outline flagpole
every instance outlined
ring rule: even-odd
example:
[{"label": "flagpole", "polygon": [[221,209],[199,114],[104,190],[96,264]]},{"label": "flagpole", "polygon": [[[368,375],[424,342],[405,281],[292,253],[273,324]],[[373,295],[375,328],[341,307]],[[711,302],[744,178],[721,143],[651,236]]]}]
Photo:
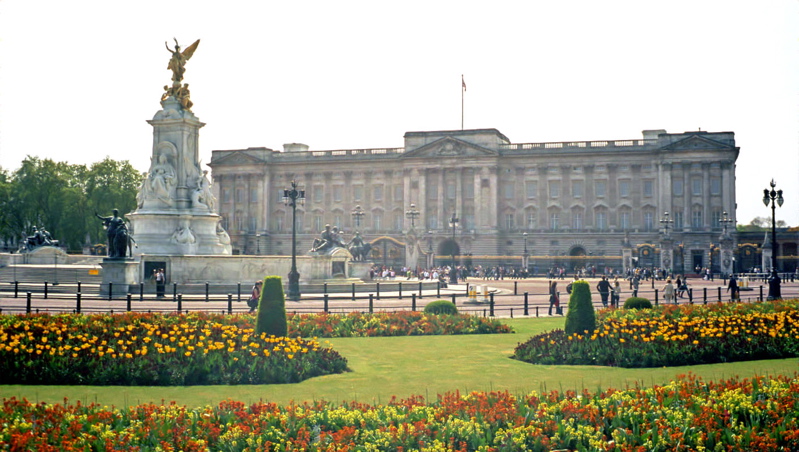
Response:
[{"label": "flagpole", "polygon": [[461,130],[464,130],[464,94],[466,90],[465,79],[464,81],[463,73],[462,75],[462,109],[461,126]]}]

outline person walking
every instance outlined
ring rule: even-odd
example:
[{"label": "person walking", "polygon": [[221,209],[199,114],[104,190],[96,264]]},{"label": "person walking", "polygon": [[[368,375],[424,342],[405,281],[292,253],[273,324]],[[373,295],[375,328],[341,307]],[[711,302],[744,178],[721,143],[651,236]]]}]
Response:
[{"label": "person walking", "polygon": [[550,283],[549,292],[550,296],[549,300],[550,302],[548,314],[550,316],[552,316],[552,311],[553,305],[556,309],[556,313],[562,315],[562,311],[559,305],[559,296],[557,290],[557,281],[553,279]]},{"label": "person walking", "polygon": [[257,281],[254,285],[251,292],[251,296],[247,303],[250,308],[250,312],[254,312],[258,306],[260,299],[261,293],[262,281]]},{"label": "person walking", "polygon": [[635,274],[632,279],[632,283],[633,297],[637,297],[638,296],[639,284],[639,277]]},{"label": "person walking", "polygon": [[156,284],[156,288],[157,298],[163,298],[165,294],[165,273],[164,269],[158,269],[155,276]]},{"label": "person walking", "polygon": [[736,278],[732,275],[730,275],[727,290],[730,294],[731,298],[731,302],[739,301],[740,298],[739,293],[740,290]]},{"label": "person walking", "polygon": [[596,288],[600,295],[602,303],[604,307],[608,307],[608,298],[610,294],[611,290],[611,286],[608,281],[606,276],[602,276],[601,279],[597,285]]},{"label": "person walking", "polygon": [[675,291],[674,287],[672,283],[671,279],[667,279],[666,283],[663,289],[664,303],[675,303],[676,305]]},{"label": "person walking", "polygon": [[622,292],[622,288],[618,279],[619,278],[615,278],[612,288],[612,298],[611,304],[615,307],[619,307]]}]

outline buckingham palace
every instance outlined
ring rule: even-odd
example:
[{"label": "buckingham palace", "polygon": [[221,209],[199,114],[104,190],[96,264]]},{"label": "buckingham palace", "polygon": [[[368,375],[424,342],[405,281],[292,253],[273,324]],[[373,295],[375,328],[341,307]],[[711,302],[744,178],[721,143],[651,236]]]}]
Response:
[{"label": "buckingham palace", "polygon": [[402,148],[316,150],[299,143],[285,144],[281,151],[262,147],[214,151],[210,164],[224,228],[229,232],[235,254],[287,255],[291,252],[292,210],[283,203],[284,190],[295,180],[306,196],[296,211],[297,250],[308,250],[327,224],[338,228],[346,240],[357,230],[372,245],[371,260],[390,266],[448,264],[453,256],[459,265],[524,265],[539,272],[550,266],[577,267],[590,265],[618,269],[631,266],[668,267],[678,272],[692,272],[697,267],[709,267],[721,272],[729,268],[729,259],[722,256],[724,238],[734,241],[736,162],[739,152],[733,132],[695,132],[668,133],[664,130],[645,130],[639,138],[570,142],[514,143],[496,129],[406,132]]}]

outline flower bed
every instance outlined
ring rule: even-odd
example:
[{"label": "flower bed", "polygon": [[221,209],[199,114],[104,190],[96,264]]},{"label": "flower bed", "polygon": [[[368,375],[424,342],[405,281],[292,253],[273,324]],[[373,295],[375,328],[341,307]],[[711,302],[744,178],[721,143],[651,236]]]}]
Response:
[{"label": "flower bed", "polygon": [[535,336],[528,341],[517,346],[514,355],[516,359],[538,364],[582,364],[631,367],[673,366],[764,359],[783,358],[799,356],[799,302],[793,300],[753,304],[729,304],[665,306],[646,310],[600,310],[596,331],[568,336],[563,330],[556,330]]},{"label": "flower bed", "polygon": [[315,339],[255,336],[252,329],[218,322],[213,315],[165,315],[136,313],[120,315],[53,315],[0,316],[0,384],[172,385],[223,384],[261,384],[298,382],[311,377],[346,371],[347,360],[330,348],[324,347]]},{"label": "flower bed", "polygon": [[319,402],[283,406],[262,402],[251,405],[226,400],[215,407],[191,408],[174,405],[143,405],[120,409],[80,404],[34,404],[14,399],[4,399],[0,427],[0,450],[85,450],[194,451],[295,450],[328,451],[338,450],[509,451],[521,450],[536,451],[567,450],[587,451],[796,450],[799,446],[799,376],[734,379],[718,382],[704,382],[692,376],[680,377],[668,385],[591,393],[551,392],[517,397],[505,392],[448,393],[427,404],[420,396],[376,406]]},{"label": "flower bed", "polygon": [[486,334],[507,333],[513,332],[511,328],[497,320],[469,315],[434,315],[409,311],[400,311],[396,312],[382,312],[371,314],[352,313],[344,315],[332,314],[305,314],[288,316],[290,334],[305,337],[359,337],[428,335]]}]

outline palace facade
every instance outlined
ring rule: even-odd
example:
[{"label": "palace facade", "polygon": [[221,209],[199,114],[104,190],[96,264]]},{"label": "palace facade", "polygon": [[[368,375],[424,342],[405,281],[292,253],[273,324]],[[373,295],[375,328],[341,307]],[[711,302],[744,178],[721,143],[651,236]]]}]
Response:
[{"label": "palace facade", "polygon": [[[286,255],[291,253],[292,209],[283,204],[283,191],[294,179],[305,192],[305,203],[296,209],[297,250],[307,251],[327,224],[339,227],[348,240],[357,228],[372,246],[372,260],[397,267],[409,264],[447,263],[454,254],[461,264],[515,265],[526,263],[540,272],[553,265],[612,267],[618,269],[629,265],[660,266],[664,238],[669,244],[668,267],[691,273],[696,266],[720,268],[713,251],[726,227],[734,233],[736,169],[738,153],[733,132],[705,132],[668,133],[664,130],[647,130],[637,139],[534,143],[514,143],[496,129],[406,132],[403,148],[314,150],[303,144],[286,144],[282,150],[259,148],[213,151],[211,163],[215,193],[225,229],[229,232],[234,253]],[[450,219],[458,219],[454,229]]]}]

